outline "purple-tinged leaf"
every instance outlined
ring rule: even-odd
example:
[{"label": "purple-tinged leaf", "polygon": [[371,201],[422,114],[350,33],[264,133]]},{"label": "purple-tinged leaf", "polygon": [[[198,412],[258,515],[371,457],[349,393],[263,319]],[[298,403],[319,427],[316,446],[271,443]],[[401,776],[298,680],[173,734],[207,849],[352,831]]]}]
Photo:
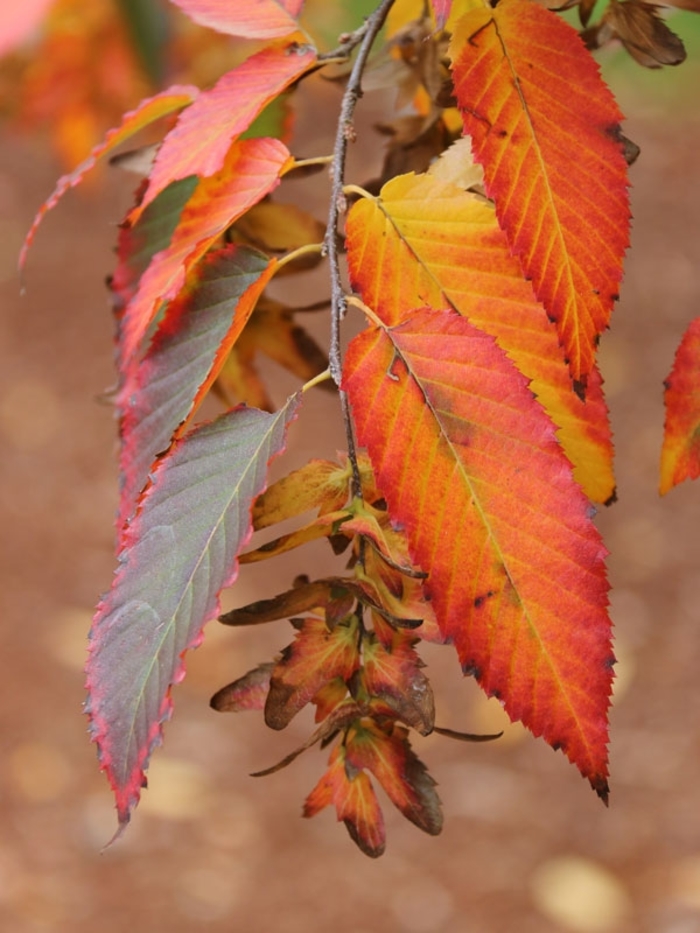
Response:
[{"label": "purple-tinged leaf", "polygon": [[244,326],[269,277],[270,260],[261,253],[234,245],[230,245],[207,256],[193,271],[180,295],[170,303],[145,357],[137,366],[127,368],[119,398],[122,446],[120,460],[122,479],[119,526],[131,515],[137,499],[147,480],[149,471],[157,454],[167,449],[175,432],[181,434],[223,363],[232,344]]},{"label": "purple-tinged leaf", "polygon": [[114,790],[120,829],[125,826],[145,784],[145,772],[152,750],[162,741],[162,725],[172,714],[171,685],[184,679],[183,653],[201,642],[203,625],[219,613],[219,592],[234,582],[237,574],[237,555],[252,534],[251,507],[254,498],[265,488],[269,460],[284,449],[287,427],[296,415],[300,398],[294,395],[275,415],[247,408],[236,409],[176,440],[169,455],[159,460],[133,520],[124,530],[118,568],[110,592],[100,601],[92,628],[87,670],[88,702],[91,733],[98,746],[100,760]]}]

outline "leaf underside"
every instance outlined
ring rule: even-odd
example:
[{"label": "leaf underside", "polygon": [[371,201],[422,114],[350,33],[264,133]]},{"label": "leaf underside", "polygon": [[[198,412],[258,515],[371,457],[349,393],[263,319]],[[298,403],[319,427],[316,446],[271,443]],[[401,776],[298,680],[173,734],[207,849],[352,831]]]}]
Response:
[{"label": "leaf underside", "polygon": [[183,652],[201,642],[203,624],[218,614],[220,589],[233,583],[237,573],[237,555],[252,533],[251,502],[265,487],[268,461],[284,448],[286,430],[298,409],[299,399],[294,397],[275,415],[244,408],[229,412],[176,441],[170,455],[158,463],[135,517],[124,531],[117,572],[110,592],[100,601],[91,632],[87,669],[88,711],[92,736],[98,747],[100,761],[114,790],[120,827],[125,825],[145,783],[145,772],[152,750],[161,742],[162,726],[172,713],[171,686],[184,678]]},{"label": "leaf underside", "polygon": [[138,495],[143,488],[156,455],[166,450],[175,432],[182,435],[204,395],[213,382],[231,345],[246,323],[259,296],[270,277],[272,267],[267,257],[258,252],[231,245],[207,256],[193,271],[182,293],[170,304],[143,360],[129,370],[119,395],[121,447],[120,466],[122,481],[118,527],[131,515]]},{"label": "leaf underside", "polygon": [[202,179],[183,209],[178,226],[168,247],[156,255],[141,278],[137,291],[125,310],[121,329],[120,360],[123,367],[132,361],[162,301],[174,298],[184,285],[186,274],[232,223],[277,186],[281,175],[292,164],[291,156],[283,143],[273,139],[256,138],[236,141],[227,155],[223,168],[213,176]]},{"label": "leaf underside", "polygon": [[556,14],[528,0],[502,0],[496,7],[478,6],[458,21],[450,46],[455,93],[477,162],[483,165],[487,195],[495,200],[499,220],[548,314],[555,321],[574,379],[584,384],[593,367],[598,337],[606,327],[621,281],[623,256],[629,242],[629,213],[627,167],[622,150],[619,125],[622,116],[595,63],[576,32]]},{"label": "leaf underside", "polygon": [[607,794],[607,725],[612,663],[603,544],[589,517],[589,504],[572,478],[571,468],[555,438],[553,426],[527,387],[526,382],[492,339],[453,312],[423,309],[395,327],[371,329],[352,340],[346,359],[344,384],[351,401],[360,442],[367,447],[392,518],[405,526],[415,562],[430,574],[425,585],[444,636],[455,644],[464,672],[474,674],[486,693],[500,698],[510,716],[567,753],[603,799]]}]

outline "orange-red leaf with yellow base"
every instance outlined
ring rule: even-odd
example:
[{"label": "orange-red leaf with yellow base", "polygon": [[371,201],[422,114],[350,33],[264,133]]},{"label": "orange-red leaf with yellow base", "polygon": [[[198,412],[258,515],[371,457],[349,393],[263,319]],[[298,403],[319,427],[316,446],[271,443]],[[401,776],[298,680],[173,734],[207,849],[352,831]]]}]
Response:
[{"label": "orange-red leaf with yellow base", "polygon": [[512,720],[521,720],[534,733],[565,752],[604,800],[607,796],[607,719],[613,664],[607,608],[606,551],[590,517],[590,505],[573,479],[571,468],[556,439],[552,423],[530,391],[525,380],[493,340],[454,312],[422,309],[393,327],[375,326],[354,339],[346,355],[344,385],[350,397],[359,440],[367,448],[392,518],[403,524],[416,562],[429,574],[425,586],[443,634],[455,644],[464,672],[474,675],[488,695],[499,696]]},{"label": "orange-red leaf with yellow base", "polygon": [[555,321],[574,379],[584,384],[593,367],[598,336],[605,330],[620,287],[623,255],[629,243],[629,219],[627,168],[619,138],[620,112],[595,63],[576,32],[556,14],[529,0],[504,0],[493,6],[474,0],[473,9],[457,22],[450,47],[455,93],[477,161],[483,165],[487,194],[495,200],[499,220],[548,314]]},{"label": "orange-red leaf with yellow base", "polygon": [[134,110],[125,115],[120,126],[109,131],[104,139],[76,169],[60,178],[53,192],[39,210],[26,237],[20,257],[20,267],[24,264],[27,251],[32,242],[38,227],[46,213],[55,206],[66,191],[80,183],[85,175],[95,164],[100,157],[108,153],[140,130],[161,118],[190,104],[199,94],[198,88],[190,86],[173,86],[166,91],[144,101]]},{"label": "orange-red leaf with yellow base", "polygon": [[187,272],[204,254],[230,224],[277,186],[282,173],[292,165],[292,158],[284,144],[275,139],[255,138],[234,142],[221,170],[209,178],[202,179],[182,211],[179,224],[168,247],[156,255],[141,278],[137,292],[125,310],[120,334],[120,358],[126,366],[138,348],[161,302],[175,297],[183,287]]},{"label": "orange-red leaf with yellow base", "polygon": [[209,177],[221,169],[233,140],[246,130],[269,102],[276,97],[316,61],[316,51],[310,48],[291,45],[266,47],[223,76],[211,90],[202,92],[194,104],[181,114],[176,125],[167,135],[158,151],[143,201],[132,212],[130,219],[133,223],[146,207],[172,182],[193,175]]},{"label": "orange-red leaf with yellow base", "polygon": [[364,300],[388,325],[401,321],[410,309],[425,304],[435,307],[451,306],[485,332],[492,334],[523,374],[531,380],[531,387],[559,430],[557,435],[574,466],[576,479],[592,501],[605,502],[614,494],[613,450],[607,410],[597,369],[591,373],[585,403],[572,389],[571,380],[555,330],[510,251],[505,235],[499,229],[493,208],[452,183],[426,175],[407,175],[392,179],[375,199],[360,199],[348,215],[348,261],[353,284]]},{"label": "orange-red leaf with yellow base", "polygon": [[700,318],[696,318],[688,327],[677,350],[673,368],[665,384],[665,399],[666,415],[661,461],[660,491],[662,495],[681,482],[687,479],[697,479],[700,475]]}]

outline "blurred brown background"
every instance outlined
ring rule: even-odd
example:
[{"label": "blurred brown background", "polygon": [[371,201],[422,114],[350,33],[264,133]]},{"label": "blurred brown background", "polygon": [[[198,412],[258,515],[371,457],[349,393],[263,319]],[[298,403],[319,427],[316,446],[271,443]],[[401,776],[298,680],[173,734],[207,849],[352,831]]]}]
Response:
[{"label": "blurred brown background", "polygon": [[[21,298],[14,268],[21,237],[61,170],[40,141],[0,135],[0,730],[0,929],[20,933],[133,933],[205,931],[374,933],[511,933],[695,933],[700,930],[700,596],[700,486],[687,484],[660,501],[655,488],[662,423],[662,383],[685,325],[700,312],[700,120],[696,94],[700,75],[696,62],[659,76],[614,66],[609,75],[629,117],[626,132],[643,150],[632,172],[635,224],[623,295],[601,349],[616,439],[619,502],[599,517],[609,547],[618,656],[617,694],[612,714],[612,797],[607,811],[564,758],[512,725],[499,743],[470,747],[431,737],[414,744],[439,784],[447,821],[441,837],[425,837],[385,804],[389,847],[376,863],[359,853],[328,810],[310,822],[299,818],[301,803],[324,769],[325,754],[312,749],[281,774],[254,780],[247,773],[275,762],[308,734],[309,715],[280,735],[267,732],[259,715],[224,716],[210,711],[207,700],[217,688],[289,643],[292,630],[283,622],[258,632],[232,632],[210,624],[204,646],[190,656],[186,681],[175,690],[176,714],[151,768],[149,788],[124,838],[101,855],[115,825],[110,794],[87,739],[82,711],[85,639],[94,603],[112,578],[112,519],[116,504],[115,427],[110,408],[96,400],[112,381],[111,324],[103,279],[111,267],[115,224],[125,210],[133,181],[110,174],[50,215],[29,258],[26,295]],[[425,652],[437,694],[440,723],[473,731],[501,728],[501,708],[464,680],[450,651]],[[332,399],[312,393],[282,465],[286,471],[313,455],[331,455],[342,443]],[[284,589],[301,569],[317,573],[330,559],[321,546],[279,563],[245,570],[227,606]],[[367,148],[356,149],[352,179],[362,183],[376,170],[378,140],[366,132]],[[326,181],[320,176],[299,189],[310,205],[322,203]],[[318,102],[301,109],[300,138],[318,124]],[[294,300],[319,297],[321,283],[294,283]],[[297,148],[303,157],[324,150],[327,144],[308,139]],[[292,383],[272,371],[277,395],[284,396]],[[371,123],[377,100],[368,98],[364,123]],[[332,104],[334,90],[318,92]]]}]

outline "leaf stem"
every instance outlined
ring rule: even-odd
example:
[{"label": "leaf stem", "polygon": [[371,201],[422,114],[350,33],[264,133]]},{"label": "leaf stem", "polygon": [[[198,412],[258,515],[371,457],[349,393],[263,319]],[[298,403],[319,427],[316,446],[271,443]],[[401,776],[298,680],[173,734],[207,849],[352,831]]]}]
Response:
[{"label": "leaf stem", "polygon": [[346,209],[346,199],[343,189],[348,142],[354,138],[353,116],[357,102],[362,95],[361,80],[373,44],[395,0],[383,0],[359,29],[341,40],[341,48],[346,47],[349,53],[359,39],[359,49],[342,99],[333,154],[330,206],[325,241],[326,253],[329,259],[331,283],[331,334],[329,358],[329,366],[332,377],[338,388],[348,444],[348,453],[353,473],[353,495],[361,498],[361,481],[349,403],[346,393],[340,388],[342,375],[342,355],[340,345],[340,324],[346,310],[346,299],[341,276],[337,236],[340,214]]},{"label": "leaf stem", "polygon": [[275,272],[287,264],[303,256],[313,254],[317,255],[324,253],[324,244],[320,243],[314,244],[306,244],[293,250],[286,254],[277,261]]}]

